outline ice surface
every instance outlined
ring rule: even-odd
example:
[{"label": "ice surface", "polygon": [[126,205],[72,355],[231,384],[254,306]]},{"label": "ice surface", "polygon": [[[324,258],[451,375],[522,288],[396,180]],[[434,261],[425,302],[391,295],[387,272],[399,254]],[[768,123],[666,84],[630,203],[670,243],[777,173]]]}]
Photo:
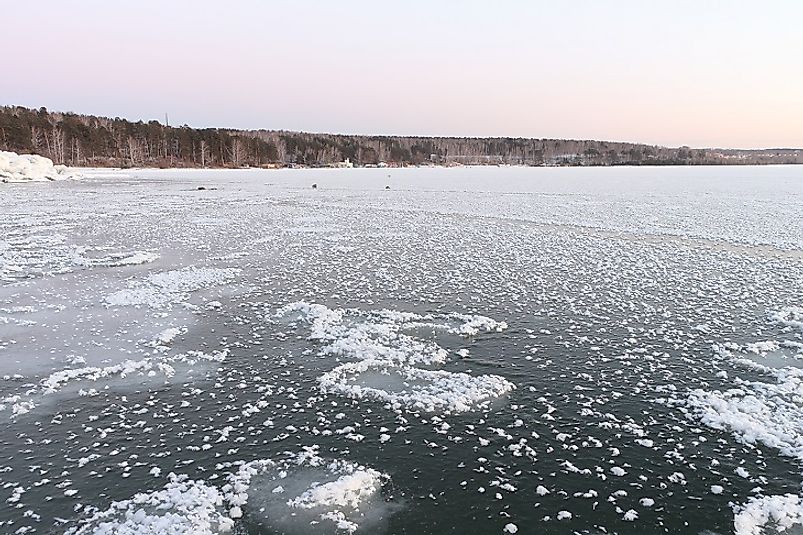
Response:
[{"label": "ice surface", "polygon": [[[801,320],[803,241],[803,167],[723,168],[520,169],[489,168],[320,171],[116,170],[86,171],[86,179],[5,187],[0,198],[0,397],[0,533],[42,533],[78,528],[116,503],[166,490],[170,472],[222,497],[208,513],[243,535],[271,530],[284,533],[410,532],[523,533],[732,533],[738,526],[773,534],[784,521],[794,533],[801,488],[799,382],[803,359]],[[323,464],[297,463],[299,452],[313,443]],[[160,510],[148,509],[134,518],[162,522]],[[256,471],[248,482],[234,477],[247,465]],[[104,519],[123,523],[128,505]],[[176,526],[188,525],[189,509],[176,515]]]}]

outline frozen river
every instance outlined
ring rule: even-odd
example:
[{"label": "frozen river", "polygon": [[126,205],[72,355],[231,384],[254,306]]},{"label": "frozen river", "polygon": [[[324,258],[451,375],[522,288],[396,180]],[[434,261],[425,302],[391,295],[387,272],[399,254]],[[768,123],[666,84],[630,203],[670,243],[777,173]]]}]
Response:
[{"label": "frozen river", "polygon": [[0,533],[288,533],[489,533],[754,534],[803,531],[803,167],[613,168],[485,168],[421,169],[87,171],[84,180],[0,186]]}]

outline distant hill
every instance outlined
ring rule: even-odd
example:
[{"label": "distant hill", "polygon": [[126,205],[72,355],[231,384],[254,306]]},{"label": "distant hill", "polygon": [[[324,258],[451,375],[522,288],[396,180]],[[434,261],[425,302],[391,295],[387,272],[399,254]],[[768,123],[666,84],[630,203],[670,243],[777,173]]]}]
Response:
[{"label": "distant hill", "polygon": [[803,149],[770,149],[760,150],[672,148],[641,144],[585,140],[342,135],[263,130],[241,130],[210,128],[170,127],[155,121],[146,122],[75,114],[13,106],[0,107],[0,150],[41,154],[58,163],[75,166],[154,167],[224,167],[331,166],[347,160],[358,166],[457,165],[601,166],[622,165],[801,164],[803,163]]}]

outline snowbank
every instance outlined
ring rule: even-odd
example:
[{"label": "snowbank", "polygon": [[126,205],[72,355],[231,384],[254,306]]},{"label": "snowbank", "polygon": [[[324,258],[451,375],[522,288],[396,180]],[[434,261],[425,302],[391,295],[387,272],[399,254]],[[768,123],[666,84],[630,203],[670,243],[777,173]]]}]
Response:
[{"label": "snowbank", "polygon": [[0,182],[15,182],[48,181],[82,178],[81,176],[62,165],[54,165],[52,160],[38,155],[26,154],[21,155],[13,152],[0,151]]}]

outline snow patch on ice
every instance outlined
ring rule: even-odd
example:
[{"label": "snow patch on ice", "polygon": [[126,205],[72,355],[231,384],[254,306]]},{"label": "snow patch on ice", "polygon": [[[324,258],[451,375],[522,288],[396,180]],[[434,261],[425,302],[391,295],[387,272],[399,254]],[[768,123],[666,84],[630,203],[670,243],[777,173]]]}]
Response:
[{"label": "snow patch on ice", "polygon": [[437,365],[446,363],[448,352],[433,340],[424,337],[438,332],[461,337],[475,336],[482,332],[498,332],[507,328],[506,324],[484,316],[459,314],[422,315],[408,312],[382,310],[365,312],[355,309],[331,309],[323,305],[300,301],[281,307],[272,317],[281,321],[302,322],[310,326],[310,339],[325,342],[319,351],[320,355],[352,358],[358,361],[345,363],[322,375],[318,381],[321,391],[342,395],[354,399],[370,399],[387,403],[396,411],[404,409],[432,412],[463,412],[482,405],[515,389],[515,385],[498,375],[472,375],[441,370],[430,370],[413,367],[417,365]]},{"label": "snow patch on ice", "polygon": [[334,481],[321,484],[314,484],[300,495],[288,501],[288,506],[309,509],[320,507],[346,507],[357,508],[368,497],[376,493],[380,482],[381,474],[375,470],[369,469],[359,469],[341,476]]},{"label": "snow patch on ice", "polygon": [[159,332],[150,343],[151,347],[164,348],[171,345],[175,338],[187,332],[187,329],[183,327],[171,327]]},{"label": "snow patch on ice", "polygon": [[146,306],[154,308],[163,308],[175,303],[188,300],[191,292],[230,282],[242,271],[235,268],[207,268],[189,267],[181,269],[155,273],[148,276],[146,280],[130,288],[112,293],[105,298],[106,304],[110,306]]},{"label": "snow patch on ice", "polygon": [[[464,373],[451,372],[442,370],[428,370],[407,366],[399,366],[389,361],[375,360],[364,360],[357,362],[344,364],[322,375],[319,379],[319,385],[324,392],[335,393],[354,399],[372,399],[388,403],[395,410],[403,408],[428,412],[465,412],[499,397],[515,389],[515,385],[498,375],[484,375],[474,376]],[[382,384],[383,379],[387,379],[387,385]]]},{"label": "snow patch on ice", "polygon": [[162,490],[138,493],[128,500],[113,502],[107,510],[97,512],[83,521],[81,526],[69,529],[66,535],[138,535],[146,533],[162,533],[174,535],[211,535],[228,532],[233,526],[233,522],[223,511],[223,494],[216,488],[208,485],[201,481],[190,480],[185,476],[169,475],[170,481]]},{"label": "snow patch on ice", "polygon": [[790,328],[796,329],[803,332],[803,307],[793,306],[783,307],[781,310],[769,313],[769,318],[773,321]]},{"label": "snow patch on ice", "polygon": [[200,363],[216,363],[223,362],[227,355],[227,350],[210,354],[197,351],[191,351],[186,353],[168,357],[150,358],[139,360],[127,360],[119,364],[105,367],[87,367],[67,369],[54,372],[41,380],[37,385],[21,394],[13,395],[0,399],[0,411],[11,409],[12,417],[27,413],[37,407],[44,397],[60,392],[70,385],[77,390],[78,395],[85,396],[97,395],[98,388],[106,388],[110,380],[132,378],[149,379],[162,378],[166,380],[176,376],[178,366],[185,370],[191,370]]},{"label": "snow patch on ice", "polygon": [[445,362],[448,353],[436,343],[410,334],[422,329],[427,329],[460,336],[475,336],[481,332],[501,331],[507,328],[506,324],[483,316],[458,314],[432,315],[421,315],[413,313],[383,310],[365,312],[355,309],[331,309],[323,305],[301,301],[286,305],[275,313],[274,318],[292,321],[302,321],[310,325],[310,339],[329,343],[320,350],[321,354],[364,359],[390,360],[400,364],[432,364]]},{"label": "snow patch on ice", "polygon": [[803,392],[803,370],[792,366],[776,369],[752,363],[748,364],[774,378],[776,382],[751,381],[734,377],[735,388],[709,391],[695,388],[689,395],[686,403],[701,422],[715,429],[731,432],[742,442],[753,445],[760,443],[778,450],[783,454],[803,462],[803,408],[799,401],[800,392]]},{"label": "snow patch on ice", "polygon": [[384,519],[389,506],[381,495],[382,485],[390,478],[379,471],[345,460],[326,460],[319,455],[317,446],[303,448],[298,454],[289,452],[280,460],[263,459],[242,464],[223,489],[232,517],[245,516],[252,522],[263,524],[277,531],[295,533],[311,533],[316,531],[316,526],[352,533],[362,527],[368,529]]},{"label": "snow patch on ice", "polygon": [[[784,347],[800,348],[796,343],[788,341],[766,340],[742,345],[728,343],[714,348],[715,354],[737,366],[760,372],[770,380],[764,381],[752,381],[736,377],[732,380],[734,387],[723,390],[711,390],[695,389],[690,393],[686,403],[695,417],[711,428],[730,432],[741,442],[752,445],[762,444],[777,450],[782,454],[803,463],[803,407],[800,403],[800,396],[803,391],[803,369],[794,366],[770,367],[745,357],[746,353],[764,357]],[[803,525],[803,497],[795,494],[752,497],[744,504],[735,506],[734,528],[736,535],[762,535],[769,529],[775,532],[783,532],[795,525]],[[803,329],[803,307],[786,307],[779,311],[768,314],[769,320],[790,329]],[[750,478],[749,472],[739,465],[734,472],[741,477]],[[712,494],[721,494],[725,490],[719,485],[711,485]],[[729,377],[726,373],[717,375],[725,380]]]},{"label": "snow patch on ice", "polygon": [[138,265],[152,262],[159,258],[158,254],[152,252],[140,251],[111,253],[100,257],[92,257],[86,256],[87,248],[80,248],[75,252],[74,259],[74,264],[85,267],[117,267]]},{"label": "snow patch on ice", "polygon": [[736,535],[762,535],[768,532],[764,528],[771,528],[776,532],[783,532],[795,525],[803,524],[803,497],[793,494],[787,494],[752,498],[745,504],[735,508],[734,529]]}]

